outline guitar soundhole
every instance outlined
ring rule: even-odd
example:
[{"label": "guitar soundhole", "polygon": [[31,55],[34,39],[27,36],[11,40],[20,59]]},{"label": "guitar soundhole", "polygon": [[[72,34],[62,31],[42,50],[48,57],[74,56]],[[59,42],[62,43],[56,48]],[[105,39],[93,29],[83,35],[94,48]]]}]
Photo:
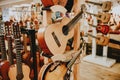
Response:
[{"label": "guitar soundhole", "polygon": [[18,80],[22,80],[24,76],[23,73],[19,73],[21,74],[17,74],[16,79]]},{"label": "guitar soundhole", "polygon": [[68,26],[64,25],[66,26],[63,26],[62,31],[64,35],[68,35],[68,30],[69,30]]},{"label": "guitar soundhole", "polygon": [[60,42],[54,32],[52,32],[52,35],[54,39],[58,46],[59,48],[61,46]]}]

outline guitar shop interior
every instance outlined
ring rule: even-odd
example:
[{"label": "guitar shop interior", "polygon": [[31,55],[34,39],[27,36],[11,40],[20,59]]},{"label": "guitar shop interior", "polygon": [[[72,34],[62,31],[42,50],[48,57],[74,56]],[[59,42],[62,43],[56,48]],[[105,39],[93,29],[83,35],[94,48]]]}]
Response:
[{"label": "guitar shop interior", "polygon": [[120,80],[120,0],[0,0],[0,80]]}]

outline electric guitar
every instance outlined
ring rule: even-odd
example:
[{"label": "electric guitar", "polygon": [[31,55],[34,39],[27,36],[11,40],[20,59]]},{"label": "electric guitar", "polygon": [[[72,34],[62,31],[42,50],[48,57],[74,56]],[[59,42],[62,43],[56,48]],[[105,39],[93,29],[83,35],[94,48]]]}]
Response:
[{"label": "electric guitar", "polygon": [[68,62],[66,62],[58,61],[54,62],[44,65],[39,73],[38,80],[70,80],[70,75],[71,69],[76,60],[80,55],[82,51],[82,49],[83,49],[85,44],[83,42],[81,49],[79,50],[75,53],[73,54],[75,54],[72,59]]},{"label": "electric guitar", "polygon": [[4,29],[4,23],[2,21],[0,24],[0,42],[2,57],[1,55],[2,59],[1,57],[2,61],[0,63],[0,74],[2,78],[2,80],[9,80],[8,73],[9,65],[9,61],[7,61],[6,49],[5,42]]},{"label": "electric guitar", "polygon": [[81,10],[71,21],[68,17],[64,17],[62,21],[59,23],[52,24],[47,27],[40,28],[38,31],[37,37],[39,45],[44,52],[50,55],[60,54],[64,53],[66,46],[68,40],[73,37],[74,33],[74,29],[73,29],[75,25],[79,20],[82,16],[83,12],[83,4]]},{"label": "electric guitar", "polygon": [[109,11],[111,9],[112,3],[113,2],[107,1],[99,3],[90,1],[89,2],[88,0],[84,2],[89,3],[101,6],[102,10],[105,11]]},{"label": "electric guitar", "polygon": [[13,32],[15,40],[13,41],[15,41],[16,55],[16,64],[12,65],[9,70],[9,73],[8,73],[10,77],[10,80],[30,80],[29,76],[30,70],[30,68],[26,65],[22,63],[21,54],[21,46],[20,33],[19,26],[17,22],[16,21],[13,25],[13,30],[14,34]]},{"label": "electric guitar", "polygon": [[109,44],[109,38],[105,36],[99,35],[95,36],[91,34],[87,33],[85,34],[94,38],[96,38],[96,42],[97,44],[105,46]]}]

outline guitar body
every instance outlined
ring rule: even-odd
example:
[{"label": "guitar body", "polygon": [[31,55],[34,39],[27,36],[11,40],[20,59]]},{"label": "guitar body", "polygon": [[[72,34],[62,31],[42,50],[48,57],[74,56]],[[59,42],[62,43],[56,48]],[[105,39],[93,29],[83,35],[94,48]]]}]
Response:
[{"label": "guitar body", "polygon": [[53,0],[41,0],[41,1],[45,7],[49,6],[53,6],[54,4]]},{"label": "guitar body", "polygon": [[67,0],[41,0],[43,5],[45,6],[43,7],[48,7],[56,5],[60,5],[65,6],[67,2]]},{"label": "guitar body", "polygon": [[52,53],[53,55],[57,54],[61,54],[64,53],[66,46],[68,40],[73,37],[74,33],[74,29],[73,29],[70,31],[69,32],[67,35],[64,35],[62,30],[64,25],[66,25],[70,20],[70,19],[66,17],[64,18],[63,19],[60,23],[56,23],[51,25],[46,28],[40,28],[37,35],[37,38],[40,46],[45,53]]},{"label": "guitar body", "polygon": [[108,45],[109,41],[109,38],[104,36],[98,35],[96,36],[100,39],[97,39],[96,43],[97,41],[97,44],[105,46]]},{"label": "guitar body", "polygon": [[4,61],[0,63],[0,74],[2,78],[2,80],[9,80],[8,73],[8,72],[10,65],[8,61]]},{"label": "guitar body", "polygon": [[109,33],[110,29],[110,26],[106,25],[98,25],[97,29],[96,27],[97,31],[99,31],[103,34],[105,34],[105,35]]},{"label": "guitar body", "polygon": [[103,22],[103,23],[107,23],[110,19],[111,16],[110,13],[98,13],[97,19]]},{"label": "guitar body", "polygon": [[[11,65],[11,68],[10,66],[8,74],[10,79],[11,80],[16,80],[17,72],[17,66],[15,65]],[[23,74],[24,76],[22,80],[30,80],[29,76],[30,72],[30,69],[27,65],[23,64],[22,63]]]},{"label": "guitar body", "polygon": [[102,6],[102,10],[105,11],[109,11],[111,9],[112,3],[110,1],[106,1],[104,2],[103,2]]},{"label": "guitar body", "polygon": [[40,71],[38,75],[38,80],[64,80],[64,77],[67,71],[67,67],[66,67],[65,63],[62,63],[58,66],[57,67],[54,71],[50,72],[51,68],[52,70],[54,66],[54,63],[50,63],[48,64],[43,66]]}]

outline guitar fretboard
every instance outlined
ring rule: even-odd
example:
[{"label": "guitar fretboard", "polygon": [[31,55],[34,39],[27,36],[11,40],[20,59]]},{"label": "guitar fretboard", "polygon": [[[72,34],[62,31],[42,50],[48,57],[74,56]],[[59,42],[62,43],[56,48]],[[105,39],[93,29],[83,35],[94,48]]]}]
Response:
[{"label": "guitar fretboard", "polygon": [[5,60],[7,60],[6,52],[5,41],[4,39],[4,35],[0,35],[0,44],[1,48],[2,58],[3,62]]},{"label": "guitar fretboard", "polygon": [[13,63],[13,58],[12,45],[12,40],[11,36],[7,36],[8,44],[8,55],[10,64],[11,66],[14,62]]},{"label": "guitar fretboard", "polygon": [[20,39],[15,39],[16,52],[16,58],[17,64],[16,62],[17,66],[17,80],[22,80],[23,76],[22,66],[22,62],[21,53],[20,54],[21,50],[21,46]]}]

